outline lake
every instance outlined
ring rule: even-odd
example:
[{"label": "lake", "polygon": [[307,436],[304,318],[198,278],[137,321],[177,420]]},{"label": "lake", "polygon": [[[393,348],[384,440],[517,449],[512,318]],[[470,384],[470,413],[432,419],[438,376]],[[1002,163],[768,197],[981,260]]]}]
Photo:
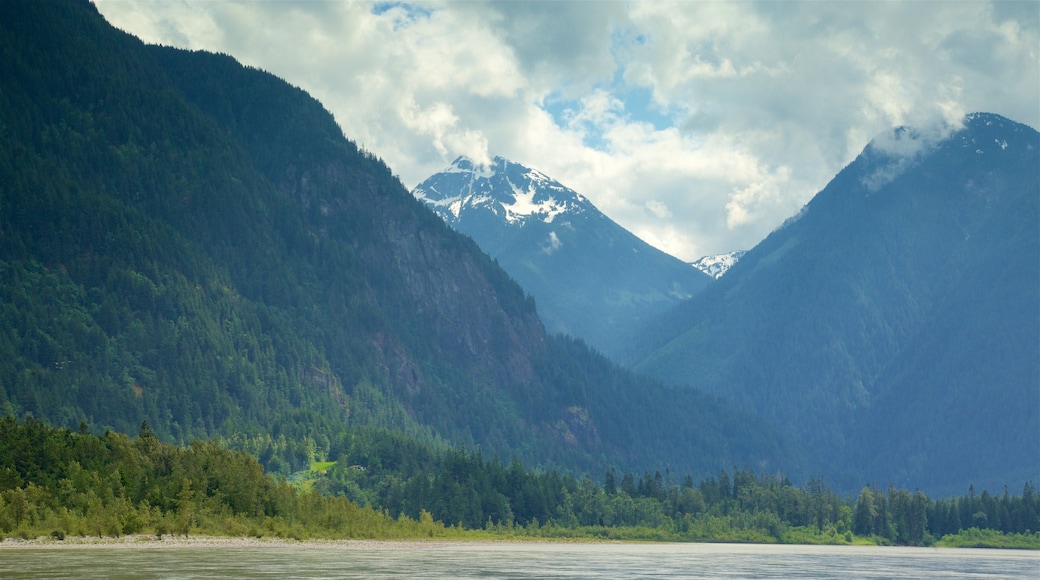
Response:
[{"label": "lake", "polygon": [[1008,578],[1040,578],[1040,553],[1029,551],[882,547],[701,544],[432,542],[249,543],[231,542],[224,544],[218,541],[201,543],[70,545],[4,546],[0,549],[0,577],[7,578],[388,578],[661,578],[958,578],[981,579]]}]

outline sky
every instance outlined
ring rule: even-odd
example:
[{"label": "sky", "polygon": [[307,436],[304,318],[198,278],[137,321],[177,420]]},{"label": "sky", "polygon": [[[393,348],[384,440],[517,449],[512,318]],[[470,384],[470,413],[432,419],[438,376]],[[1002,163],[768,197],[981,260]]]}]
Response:
[{"label": "sky", "polygon": [[150,43],[230,54],[243,64],[266,70],[307,91],[331,111],[347,137],[385,161],[409,190],[463,154],[479,162],[498,155],[536,169],[587,197],[604,213],[652,245],[685,260],[752,247],[801,208],[876,136],[903,124],[939,134],[957,128],[966,112],[992,112],[1036,128],[1040,125],[1040,1],[890,2],[815,1],[665,2],[579,1],[523,2],[162,1],[93,0],[108,22]]}]

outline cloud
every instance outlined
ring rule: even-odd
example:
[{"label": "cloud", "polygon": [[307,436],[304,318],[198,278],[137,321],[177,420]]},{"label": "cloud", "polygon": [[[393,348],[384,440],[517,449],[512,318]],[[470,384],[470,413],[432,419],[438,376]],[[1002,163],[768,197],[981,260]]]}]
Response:
[{"label": "cloud", "polygon": [[459,118],[448,103],[440,102],[436,103],[425,109],[413,102],[405,106],[399,113],[404,124],[419,134],[431,137],[433,146],[442,158],[464,156],[469,157],[477,166],[488,166],[490,162],[487,140],[480,131],[468,129],[458,130]]},{"label": "cloud", "polygon": [[781,2],[429,2],[376,4],[356,2],[138,2],[94,0],[111,22],[151,42],[229,53],[246,64],[267,70],[310,92],[331,110],[347,136],[386,160],[409,188],[445,166],[458,154],[480,159],[496,154],[535,167],[581,193],[618,222],[652,244],[685,259],[751,247],[796,212],[875,137],[903,124],[928,130],[954,126],[964,113],[987,110],[1038,127],[1040,4],[1033,2]]},{"label": "cloud", "polygon": [[868,150],[875,155],[873,171],[860,180],[869,192],[874,192],[891,182],[908,169],[914,166],[923,155],[937,147],[940,142],[964,126],[965,115],[959,114],[950,123],[945,120],[918,128],[904,126],[880,134],[869,142]]},{"label": "cloud", "polygon": [[651,214],[660,219],[667,219],[673,216],[668,208],[666,204],[657,200],[648,200],[644,205]]},{"label": "cloud", "polygon": [[610,2],[592,3],[580,2],[502,2],[493,5],[492,29],[503,44],[509,48],[533,95],[558,92],[569,97],[580,97],[600,83],[610,81],[618,67],[613,55],[614,35],[628,22],[624,3]]}]

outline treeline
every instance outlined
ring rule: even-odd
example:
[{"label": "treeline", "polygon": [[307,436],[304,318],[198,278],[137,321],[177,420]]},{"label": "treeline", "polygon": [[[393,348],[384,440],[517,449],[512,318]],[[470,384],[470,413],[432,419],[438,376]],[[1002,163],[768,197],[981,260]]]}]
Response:
[{"label": "treeline", "polygon": [[725,470],[696,484],[689,475],[680,480],[668,471],[641,474],[606,472],[602,483],[558,471],[528,470],[516,459],[506,464],[497,457],[486,459],[481,452],[453,449],[438,453],[398,446],[397,436],[372,431],[333,443],[331,447],[343,450],[336,461],[313,484],[327,494],[346,496],[413,519],[428,511],[436,520],[472,529],[516,530],[549,525],[554,534],[614,537],[641,537],[666,540],[702,540],[851,543],[859,540],[877,544],[926,545],[971,530],[1030,536],[1040,548],[1040,499],[1031,482],[1025,485],[1022,496],[976,494],[973,487],[965,497],[932,500],[919,490],[865,488],[857,498],[842,497],[816,478],[799,487],[782,475],[758,474],[748,468]]},{"label": "treeline", "polygon": [[856,535],[879,537],[894,543],[917,545],[925,544],[945,536],[959,534],[967,530],[989,530],[1006,534],[1032,534],[1040,530],[1040,499],[1032,482],[1026,482],[1021,496],[1011,496],[1006,486],[1001,497],[995,497],[985,489],[980,496],[971,485],[967,496],[930,501],[920,490],[912,492],[889,487],[887,494],[876,487],[864,487],[856,501],[852,529]]},{"label": "treeline", "polygon": [[244,453],[228,450],[212,442],[196,441],[184,448],[159,441],[145,422],[136,440],[112,431],[96,436],[83,423],[77,433],[65,428],[53,428],[34,418],[20,423],[8,417],[0,420],[0,538],[7,534],[27,539],[45,535],[64,540],[65,535],[100,536],[146,533],[155,535],[200,533],[210,535],[303,538],[385,538],[445,536],[453,532],[421,513],[416,519],[391,518],[369,506],[362,507],[344,498],[300,491],[289,484],[266,475],[256,459]]}]

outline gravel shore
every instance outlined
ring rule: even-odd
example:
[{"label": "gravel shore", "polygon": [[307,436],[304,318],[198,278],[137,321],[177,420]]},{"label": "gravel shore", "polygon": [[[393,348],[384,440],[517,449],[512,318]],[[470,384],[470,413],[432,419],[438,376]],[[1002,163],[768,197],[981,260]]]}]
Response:
[{"label": "gravel shore", "polygon": [[116,548],[175,548],[208,547],[246,548],[255,547],[323,547],[360,548],[371,550],[392,550],[405,548],[432,547],[462,544],[468,545],[485,543],[491,544],[496,542],[484,540],[323,540],[297,540],[274,538],[254,538],[191,536],[187,537],[167,535],[160,539],[153,535],[129,535],[120,537],[67,536],[63,541],[44,536],[34,539],[7,538],[0,542],[0,550],[24,548],[89,548],[93,547]]}]

